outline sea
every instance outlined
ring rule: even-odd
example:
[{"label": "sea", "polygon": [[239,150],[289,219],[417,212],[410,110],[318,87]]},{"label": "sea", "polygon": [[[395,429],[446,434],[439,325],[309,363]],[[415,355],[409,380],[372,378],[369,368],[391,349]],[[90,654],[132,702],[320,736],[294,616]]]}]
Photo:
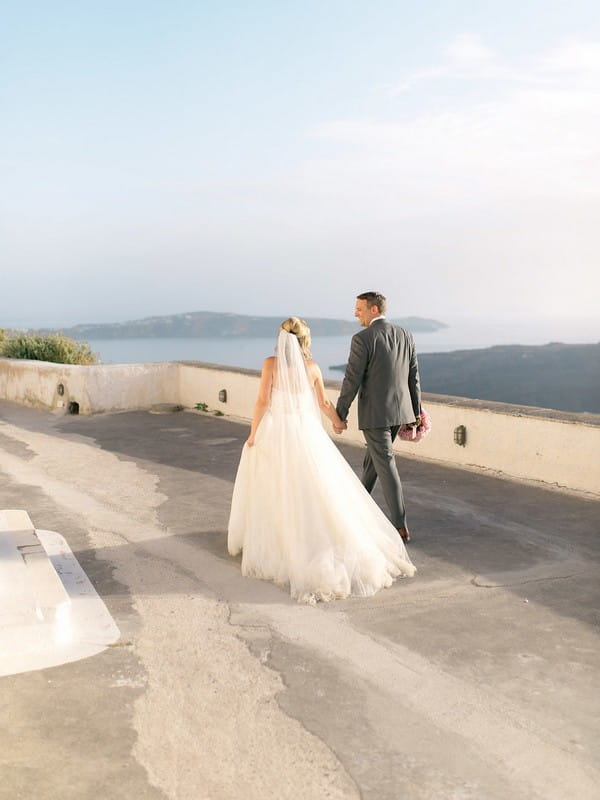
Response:
[{"label": "sea", "polygon": [[[600,342],[600,316],[590,317],[527,318],[515,315],[505,315],[494,318],[481,316],[459,316],[444,320],[448,327],[432,332],[413,332],[418,353],[444,352],[484,348],[496,345],[520,344],[525,345],[541,345],[553,342],[561,342],[567,344]],[[182,360],[197,361],[227,366],[259,370],[265,357],[273,354],[277,332],[270,338],[161,338],[93,340],[87,342],[103,364],[158,362]],[[312,345],[313,357],[321,367],[324,377],[333,380],[341,380],[344,373],[331,367],[346,364],[351,335],[325,337],[314,337]]]}]

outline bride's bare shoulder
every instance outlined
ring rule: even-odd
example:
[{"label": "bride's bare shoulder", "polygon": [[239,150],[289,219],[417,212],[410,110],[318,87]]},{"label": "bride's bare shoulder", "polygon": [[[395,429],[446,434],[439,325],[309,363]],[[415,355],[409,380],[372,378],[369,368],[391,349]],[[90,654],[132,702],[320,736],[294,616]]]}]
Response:
[{"label": "bride's bare shoulder", "polygon": [[311,360],[306,362],[306,365],[310,373],[315,379],[322,374],[319,366],[317,362]]}]

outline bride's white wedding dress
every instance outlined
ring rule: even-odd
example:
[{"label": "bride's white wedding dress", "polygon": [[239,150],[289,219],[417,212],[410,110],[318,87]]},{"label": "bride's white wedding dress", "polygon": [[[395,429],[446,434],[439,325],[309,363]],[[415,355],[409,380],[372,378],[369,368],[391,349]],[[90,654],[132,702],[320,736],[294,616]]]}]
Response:
[{"label": "bride's white wedding dress", "polygon": [[278,341],[271,402],[257,429],[254,447],[244,446],[234,487],[228,531],[228,550],[233,556],[242,551],[242,574],[289,584],[291,597],[307,604],[355,595],[368,596],[387,586],[399,575],[412,576],[416,571],[396,530],[368,493],[323,428],[314,391],[311,387],[298,341],[294,335],[281,331]]}]

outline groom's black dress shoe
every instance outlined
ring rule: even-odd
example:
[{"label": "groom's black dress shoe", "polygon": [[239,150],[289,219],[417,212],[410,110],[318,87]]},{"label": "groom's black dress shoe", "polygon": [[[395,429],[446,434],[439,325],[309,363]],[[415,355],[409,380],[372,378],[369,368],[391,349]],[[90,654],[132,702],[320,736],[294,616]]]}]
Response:
[{"label": "groom's black dress shoe", "polygon": [[406,526],[405,526],[398,529],[398,532],[404,542],[407,542],[411,540],[411,536]]}]

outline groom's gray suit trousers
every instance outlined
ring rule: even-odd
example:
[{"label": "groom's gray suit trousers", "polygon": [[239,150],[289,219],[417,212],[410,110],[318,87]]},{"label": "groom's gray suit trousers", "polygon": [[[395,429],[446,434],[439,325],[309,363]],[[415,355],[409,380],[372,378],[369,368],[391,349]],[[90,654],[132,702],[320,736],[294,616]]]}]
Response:
[{"label": "groom's gray suit trousers", "polygon": [[397,528],[405,527],[406,517],[402,486],[396,464],[392,446],[399,430],[400,426],[393,426],[382,428],[368,428],[362,430],[367,443],[367,451],[363,463],[362,483],[370,494],[378,477],[379,478],[386,503],[390,512],[391,522]]}]

